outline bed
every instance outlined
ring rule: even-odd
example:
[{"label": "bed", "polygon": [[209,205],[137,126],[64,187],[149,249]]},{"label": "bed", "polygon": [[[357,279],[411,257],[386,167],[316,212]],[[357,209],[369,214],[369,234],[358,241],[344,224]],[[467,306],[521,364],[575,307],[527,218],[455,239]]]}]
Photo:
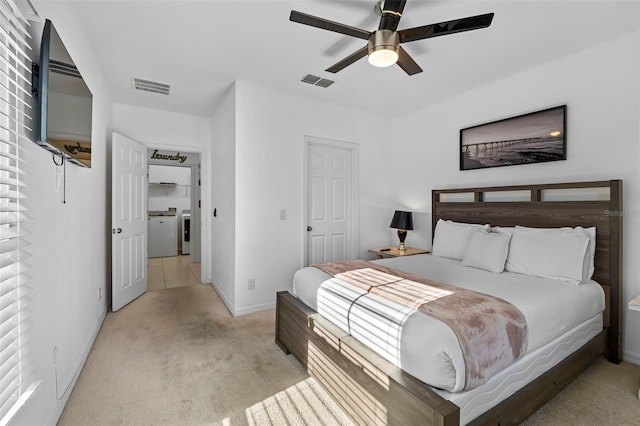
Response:
[{"label": "bed", "polygon": [[[517,225],[540,228],[577,227],[597,227],[597,239],[592,289],[603,296],[604,314],[598,314],[588,321],[581,319],[567,328],[572,329],[579,323],[582,329],[558,333],[548,343],[540,342],[522,358],[475,389],[451,392],[429,386],[416,378],[421,373],[416,370],[413,375],[395,366],[387,356],[381,356],[362,343],[368,338],[361,334],[359,340],[337,324],[316,313],[313,298],[298,298],[288,292],[277,293],[276,342],[286,353],[292,353],[355,422],[361,424],[399,424],[446,425],[469,424],[518,424],[551,398],[599,357],[606,354],[611,362],[621,362],[620,334],[621,272],[622,182],[618,180],[609,181],[433,190],[432,195],[432,221],[434,228],[439,219],[506,227]],[[419,264],[431,263],[426,256]],[[401,263],[418,260],[414,259],[400,259]],[[435,263],[431,268],[441,268]]]}]

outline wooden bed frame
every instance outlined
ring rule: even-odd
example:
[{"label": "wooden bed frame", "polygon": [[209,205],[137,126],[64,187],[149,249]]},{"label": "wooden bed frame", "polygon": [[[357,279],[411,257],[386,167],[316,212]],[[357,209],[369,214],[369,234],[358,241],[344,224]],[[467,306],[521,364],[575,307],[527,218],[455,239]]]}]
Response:
[{"label": "wooden bed frame", "polygon": [[[437,190],[432,190],[432,224],[434,229],[438,219],[503,226],[521,225],[534,227],[597,226],[597,237],[594,279],[603,286],[606,302],[604,328],[601,333],[557,365],[470,423],[474,425],[495,424],[503,425],[520,423],[547,402],[604,353],[612,363],[621,362],[622,219],[622,180]],[[358,424],[427,425],[459,425],[461,409],[453,403],[443,398],[431,388],[387,361],[322,317],[287,291],[277,293],[275,340],[285,353],[292,353],[344,411]],[[608,193],[608,199],[582,201],[578,198],[588,189]],[[505,191],[526,196],[527,201],[497,201]],[[447,200],[463,193],[472,197],[469,201]],[[567,201],[555,201],[564,189],[564,193]]]}]

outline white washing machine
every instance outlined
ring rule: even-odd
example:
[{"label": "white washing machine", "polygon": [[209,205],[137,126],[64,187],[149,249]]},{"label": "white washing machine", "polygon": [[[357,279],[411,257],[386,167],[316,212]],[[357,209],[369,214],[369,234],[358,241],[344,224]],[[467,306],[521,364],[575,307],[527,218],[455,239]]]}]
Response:
[{"label": "white washing machine", "polygon": [[183,210],[181,215],[182,219],[182,255],[190,254],[191,227],[190,222],[190,210]]},{"label": "white washing machine", "polygon": [[152,215],[150,211],[148,226],[148,257],[152,258],[157,257],[164,257],[177,256],[178,252],[178,238],[177,234],[178,224],[176,215]]}]

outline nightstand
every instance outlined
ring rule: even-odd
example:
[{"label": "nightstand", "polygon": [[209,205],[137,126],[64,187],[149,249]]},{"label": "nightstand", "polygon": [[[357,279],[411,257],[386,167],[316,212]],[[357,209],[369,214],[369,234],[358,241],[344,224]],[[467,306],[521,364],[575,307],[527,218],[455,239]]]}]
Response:
[{"label": "nightstand", "polygon": [[404,251],[400,251],[397,247],[386,247],[382,248],[378,248],[370,249],[368,251],[375,254],[380,258],[389,258],[402,256],[406,256],[420,254],[425,254],[430,253],[430,251],[421,249],[407,247]]}]

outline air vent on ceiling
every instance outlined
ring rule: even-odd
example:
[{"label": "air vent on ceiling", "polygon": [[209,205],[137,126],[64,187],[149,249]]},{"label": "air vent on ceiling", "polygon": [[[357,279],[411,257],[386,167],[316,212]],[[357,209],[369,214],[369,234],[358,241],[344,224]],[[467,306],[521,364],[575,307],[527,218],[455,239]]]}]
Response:
[{"label": "air vent on ceiling", "polygon": [[303,77],[301,81],[310,84],[325,88],[326,88],[336,82],[331,80],[330,80],[318,77],[318,76],[308,74]]},{"label": "air vent on ceiling", "polygon": [[170,91],[170,85],[165,83],[157,82],[143,79],[134,77],[133,80],[135,89],[138,90],[146,91],[160,94],[169,95]]},{"label": "air vent on ceiling", "polygon": [[326,88],[333,84],[335,81],[330,80],[328,79],[324,79],[324,78],[315,83],[315,85],[325,88]]},{"label": "air vent on ceiling", "polygon": [[51,59],[49,62],[49,67],[50,71],[59,74],[61,74],[77,78],[82,78],[78,70],[74,64],[69,64],[59,61]]},{"label": "air vent on ceiling", "polygon": [[313,84],[314,84],[322,78],[309,74],[308,74],[304,76],[301,81],[306,83]]}]

